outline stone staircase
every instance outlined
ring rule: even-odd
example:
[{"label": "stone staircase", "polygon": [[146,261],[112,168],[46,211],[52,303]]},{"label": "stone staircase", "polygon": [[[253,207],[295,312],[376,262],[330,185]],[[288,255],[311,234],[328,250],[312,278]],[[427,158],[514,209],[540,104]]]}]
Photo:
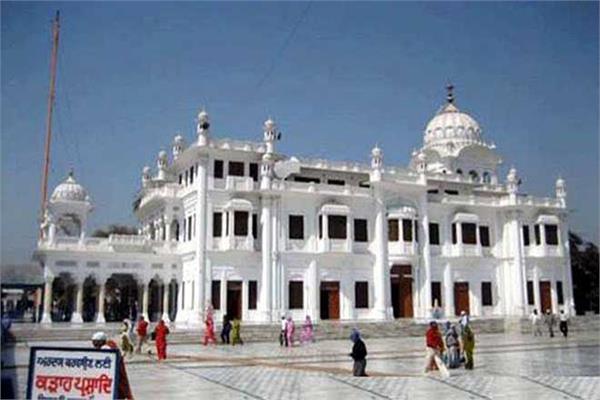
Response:
[{"label": "stone staircase", "polygon": [[[353,328],[357,328],[365,338],[405,337],[424,336],[429,321],[410,319],[398,319],[398,320],[382,322],[368,321],[321,321],[315,325],[315,334],[316,340],[336,339],[348,339]],[[26,323],[15,323],[11,329],[17,342],[72,341],[88,341],[94,332],[101,330],[113,337],[117,337],[121,323],[109,323],[101,325],[93,324],[78,324],[59,323],[49,326]],[[516,333],[527,334],[531,333],[531,327],[527,318],[494,318],[478,319],[471,319],[471,325],[476,334],[487,333]],[[248,342],[265,342],[270,341],[277,342],[279,337],[279,323],[271,324],[249,324],[242,325],[242,338]],[[203,327],[183,324],[175,324],[169,337],[169,343],[201,343],[203,332]],[[600,315],[572,317],[569,322],[569,331],[600,331]],[[296,324],[296,334],[298,338],[303,324],[299,320]],[[217,324],[216,334],[218,338],[220,328]]]}]

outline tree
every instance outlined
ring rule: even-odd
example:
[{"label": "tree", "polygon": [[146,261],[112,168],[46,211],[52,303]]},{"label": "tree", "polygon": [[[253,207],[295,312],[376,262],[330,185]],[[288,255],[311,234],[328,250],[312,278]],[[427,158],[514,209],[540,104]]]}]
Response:
[{"label": "tree", "polygon": [[96,237],[105,238],[109,237],[110,233],[111,234],[136,235],[138,231],[137,228],[129,226],[116,224],[110,224],[108,227],[104,228],[97,229],[92,233],[92,237]]},{"label": "tree", "polygon": [[576,312],[579,316],[588,311],[592,311],[599,314],[599,261],[598,248],[594,243],[585,241],[579,236],[573,232],[569,232],[569,239],[574,297]]}]

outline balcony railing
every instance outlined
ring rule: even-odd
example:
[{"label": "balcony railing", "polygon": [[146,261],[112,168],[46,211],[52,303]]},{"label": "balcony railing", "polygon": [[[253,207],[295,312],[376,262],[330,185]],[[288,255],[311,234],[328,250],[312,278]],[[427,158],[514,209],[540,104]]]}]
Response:
[{"label": "balcony railing", "polygon": [[246,251],[254,251],[258,249],[257,242],[254,238],[245,236],[238,236],[234,237],[227,236],[219,238],[212,238],[212,250],[223,251],[233,250]]},{"label": "balcony railing", "polygon": [[563,252],[561,247],[552,245],[553,246],[545,245],[539,245],[535,246],[529,246],[525,248],[525,255],[529,257],[563,257]]},{"label": "balcony railing", "polygon": [[416,242],[392,241],[388,241],[388,251],[390,255],[415,256],[418,252],[418,247]]}]

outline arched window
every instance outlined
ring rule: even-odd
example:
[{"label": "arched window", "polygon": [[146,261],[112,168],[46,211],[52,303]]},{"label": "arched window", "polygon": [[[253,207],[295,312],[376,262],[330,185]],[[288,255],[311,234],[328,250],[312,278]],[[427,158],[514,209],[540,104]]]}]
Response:
[{"label": "arched window", "polygon": [[486,183],[490,183],[491,180],[489,172],[485,171],[482,176],[483,182]]},{"label": "arched window", "polygon": [[478,179],[478,173],[474,170],[470,170],[469,173],[469,175],[473,181],[477,181]]},{"label": "arched window", "polygon": [[461,175],[463,174],[463,171],[461,169],[457,169],[456,172],[456,174]]}]

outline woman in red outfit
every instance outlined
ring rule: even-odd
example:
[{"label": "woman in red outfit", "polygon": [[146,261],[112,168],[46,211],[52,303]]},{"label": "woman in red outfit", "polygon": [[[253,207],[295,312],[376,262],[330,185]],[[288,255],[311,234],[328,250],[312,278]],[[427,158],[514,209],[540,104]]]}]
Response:
[{"label": "woman in red outfit", "polygon": [[167,357],[166,351],[167,345],[166,337],[170,332],[168,328],[165,324],[163,320],[160,320],[158,324],[155,329],[155,336],[157,352],[158,356],[158,360],[166,359]]},{"label": "woman in red outfit", "polygon": [[207,310],[205,322],[205,327],[203,344],[206,346],[209,342],[216,345],[215,329],[213,315],[212,307],[209,306]]},{"label": "woman in red outfit", "polygon": [[426,333],[426,358],[425,373],[435,369],[436,367],[445,378],[449,377],[449,372],[441,359],[441,354],[444,350],[444,344],[436,322],[431,320],[430,326]]}]

